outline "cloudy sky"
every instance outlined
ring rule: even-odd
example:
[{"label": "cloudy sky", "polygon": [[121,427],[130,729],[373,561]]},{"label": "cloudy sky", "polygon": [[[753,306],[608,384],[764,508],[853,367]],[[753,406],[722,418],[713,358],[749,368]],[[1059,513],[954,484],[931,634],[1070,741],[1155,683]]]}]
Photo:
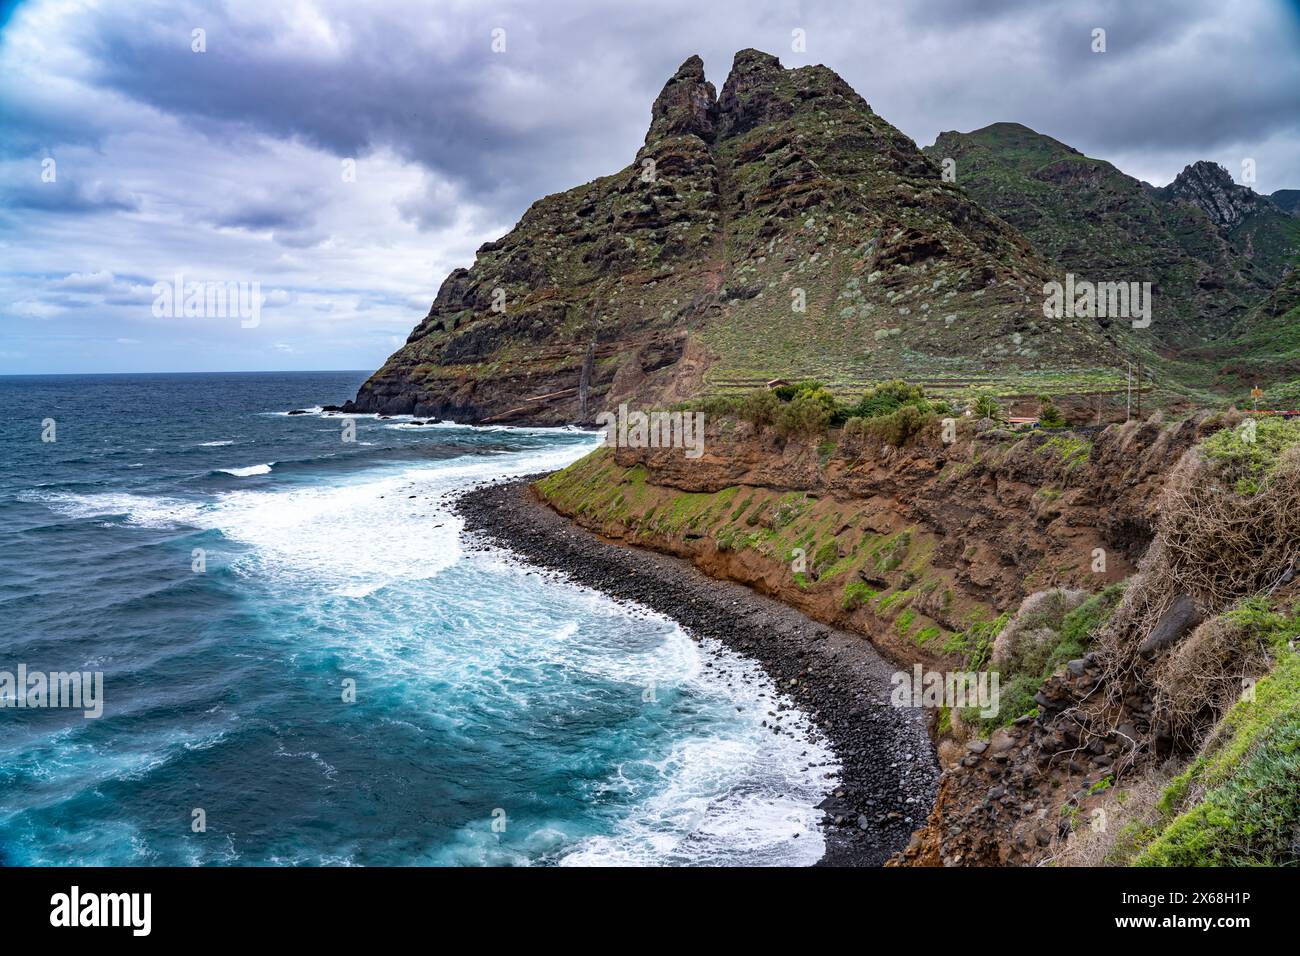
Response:
[{"label": "cloudy sky", "polygon": [[[970,130],[1002,119],[1022,122],[1159,185],[1196,159],[1217,160],[1239,177],[1243,159],[1254,159],[1260,192],[1300,186],[1300,0],[988,0],[879,0],[776,2],[765,0],[545,0],[387,2],[346,0],[0,2],[0,373],[374,368],[423,316],[445,273],[471,263],[475,247],[508,231],[531,201],[625,166],[643,139],[652,100],[667,77],[693,52],[703,55],[709,78],[720,88],[736,49],[753,46],[778,55],[787,67],[822,62],[842,74],[880,114],[925,146],[943,129]],[[234,317],[154,316],[154,284],[179,274],[187,281],[258,282],[265,300],[256,326]],[[1106,53],[1091,52],[1097,28],[1106,30]],[[807,52],[792,51],[793,30],[804,31]]]}]

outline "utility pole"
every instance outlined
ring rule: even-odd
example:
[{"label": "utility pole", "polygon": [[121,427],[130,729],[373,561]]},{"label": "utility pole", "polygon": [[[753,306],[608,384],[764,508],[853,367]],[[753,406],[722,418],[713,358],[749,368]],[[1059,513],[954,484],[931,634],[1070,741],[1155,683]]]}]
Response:
[{"label": "utility pole", "polygon": [[1138,359],[1137,366],[1137,394],[1136,398],[1137,406],[1137,415],[1140,421],[1142,417],[1142,377],[1143,367],[1141,359]]},{"label": "utility pole", "polygon": [[1126,423],[1131,420],[1132,402],[1133,365],[1130,360],[1127,364],[1126,399]]}]

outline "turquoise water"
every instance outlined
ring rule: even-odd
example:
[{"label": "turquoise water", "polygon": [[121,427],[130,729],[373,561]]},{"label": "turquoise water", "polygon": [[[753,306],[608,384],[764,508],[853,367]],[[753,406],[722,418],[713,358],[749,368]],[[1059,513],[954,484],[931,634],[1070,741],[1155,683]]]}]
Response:
[{"label": "turquoise water", "polygon": [[[363,373],[0,377],[0,670],[103,671],[104,715],[92,720],[77,710],[0,708],[0,864],[807,864],[825,850],[814,808],[835,780],[835,761],[802,714],[782,721],[796,733],[775,735],[762,725],[779,697],[757,668],[718,646],[694,643],[673,621],[539,572],[504,552],[466,552],[447,499],[467,483],[559,467],[595,447],[595,436],[570,430],[486,428],[357,417],[355,442],[343,442],[343,419],[317,411],[354,393]],[[56,442],[40,441],[46,418],[55,419]],[[206,831],[193,832],[196,809],[206,818]]]}]

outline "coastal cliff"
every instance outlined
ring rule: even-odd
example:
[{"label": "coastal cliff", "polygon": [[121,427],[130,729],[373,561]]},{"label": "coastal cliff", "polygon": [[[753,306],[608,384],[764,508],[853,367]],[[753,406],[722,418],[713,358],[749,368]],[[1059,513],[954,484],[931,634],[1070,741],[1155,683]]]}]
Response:
[{"label": "coastal cliff", "polygon": [[[534,494],[558,512],[605,539],[686,558],[711,577],[739,582],[799,609],[813,619],[861,635],[904,671],[1000,672],[1002,697],[996,716],[944,705],[929,711],[942,773],[933,811],[893,863],[931,865],[1024,865],[1046,862],[1198,862],[1206,854],[1276,863],[1288,851],[1257,835],[1243,851],[1220,847],[1197,820],[1241,786],[1222,752],[1232,746],[1279,774],[1277,750],[1297,728],[1284,710],[1295,697],[1294,638],[1300,632],[1293,552],[1300,544],[1300,531],[1290,513],[1300,427],[1268,422],[1268,459],[1235,491],[1223,488],[1252,452],[1232,417],[1202,416],[1169,424],[1152,420],[1092,429],[1015,433],[988,422],[964,421],[954,442],[923,438],[900,445],[840,429],[818,436],[787,436],[738,420],[712,422],[702,457],[690,461],[675,449],[605,448],[534,484]],[[1222,519],[1247,537],[1231,575],[1213,571]],[[1267,689],[1265,700],[1237,701],[1244,680]]]}]

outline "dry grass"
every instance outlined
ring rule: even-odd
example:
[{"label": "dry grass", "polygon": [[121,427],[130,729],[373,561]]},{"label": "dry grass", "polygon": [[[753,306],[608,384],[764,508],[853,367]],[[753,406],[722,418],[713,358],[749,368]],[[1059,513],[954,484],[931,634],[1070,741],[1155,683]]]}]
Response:
[{"label": "dry grass", "polygon": [[1091,811],[1081,814],[1079,823],[1065,839],[1058,839],[1050,865],[1069,867],[1087,867],[1123,864],[1134,854],[1136,838],[1160,821],[1159,802],[1172,774],[1164,769],[1149,769],[1111,791]]},{"label": "dry grass", "polygon": [[[1267,480],[1251,495],[1238,494],[1199,451],[1189,450],[1171,475],[1161,505],[1156,535],[1115,613],[1099,635],[1097,646],[1105,673],[1106,713],[1091,716],[1092,732],[1103,732],[1122,710],[1124,697],[1136,689],[1154,696],[1153,726],[1171,733],[1185,749],[1194,749],[1209,726],[1226,712],[1240,692],[1242,678],[1262,675],[1268,668],[1268,655],[1245,630],[1214,618],[1251,595],[1271,593],[1290,567],[1300,569],[1300,447],[1286,451]],[[1150,662],[1139,657],[1138,649],[1179,595],[1189,594],[1207,622]]]},{"label": "dry grass", "polygon": [[1165,498],[1157,537],[1164,549],[1166,567],[1176,588],[1191,595],[1200,607],[1216,611],[1243,597],[1270,589],[1300,555],[1300,448],[1288,450],[1274,472],[1255,495],[1243,496],[1224,485],[1207,466],[1195,470],[1170,485]]},{"label": "dry grass", "polygon": [[1009,669],[1018,658],[1034,652],[1044,644],[1056,638],[1062,619],[1090,596],[1088,591],[1056,588],[1032,594],[1025,598],[1015,615],[994,641],[990,662],[995,669]]},{"label": "dry grass", "polygon": [[1219,616],[1204,622],[1172,650],[1154,674],[1155,715],[1160,726],[1185,747],[1195,747],[1205,726],[1224,715],[1241,696],[1245,679],[1259,677],[1268,672],[1271,661],[1270,649],[1262,638],[1245,622]]}]

